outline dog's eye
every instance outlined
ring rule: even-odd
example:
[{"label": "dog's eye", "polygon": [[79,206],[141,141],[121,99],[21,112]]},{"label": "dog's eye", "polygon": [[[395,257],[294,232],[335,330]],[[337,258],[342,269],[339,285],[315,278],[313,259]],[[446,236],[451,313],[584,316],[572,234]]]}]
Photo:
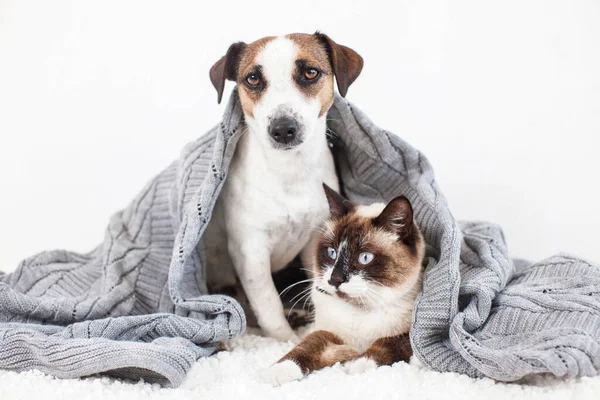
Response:
[{"label": "dog's eye", "polygon": [[260,85],[261,81],[258,75],[253,73],[246,77],[246,81],[248,85],[252,87],[256,87]]},{"label": "dog's eye", "polygon": [[308,81],[316,79],[319,75],[319,71],[313,68],[312,68],[305,70],[303,75],[305,80],[310,80]]},{"label": "dog's eye", "polygon": [[363,265],[367,265],[368,264],[373,260],[374,256],[372,253],[364,252],[359,255],[359,263]]},{"label": "dog's eye", "polygon": [[335,249],[331,247],[328,247],[327,251],[328,257],[332,259],[336,259],[337,254]]}]

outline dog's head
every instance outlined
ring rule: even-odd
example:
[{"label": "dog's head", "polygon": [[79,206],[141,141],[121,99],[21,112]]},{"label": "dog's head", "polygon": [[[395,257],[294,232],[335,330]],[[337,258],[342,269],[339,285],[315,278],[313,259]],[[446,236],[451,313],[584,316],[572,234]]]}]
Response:
[{"label": "dog's head", "polygon": [[278,37],[267,37],[248,44],[242,42],[231,45],[225,56],[215,63],[210,72],[210,78],[218,93],[218,101],[221,101],[226,79],[235,81],[248,126],[259,136],[259,140],[277,149],[289,150],[298,146],[308,139],[322,124],[324,128],[326,114],[333,102],[333,79],[335,75],[339,92],[342,96],[346,95],[348,88],[360,74],[363,64],[363,58],[350,48],[337,44],[327,36],[318,32],[314,34],[294,34]]}]

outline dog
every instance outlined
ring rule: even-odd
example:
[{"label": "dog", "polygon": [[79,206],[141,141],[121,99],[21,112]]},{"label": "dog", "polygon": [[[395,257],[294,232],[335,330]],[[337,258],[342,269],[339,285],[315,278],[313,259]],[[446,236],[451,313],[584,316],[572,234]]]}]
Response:
[{"label": "dog", "polygon": [[329,215],[328,202],[322,188],[323,183],[338,191],[339,187],[334,160],[327,141],[326,117],[334,96],[334,76],[340,95],[345,96],[349,87],[361,73],[364,59],[353,50],[336,43],[327,35],[317,32],[313,34],[292,34],[276,37],[266,37],[249,44],[241,42],[232,44],[225,55],[210,69],[210,78],[221,102],[226,80],[235,81],[244,116],[246,128],[239,140],[223,187],[204,235],[207,264],[207,284],[211,293],[220,293],[240,283],[258,324],[266,335],[283,341],[297,339],[284,314],[284,309],[271,274],[282,269],[299,255],[306,269],[310,269],[315,232]]}]

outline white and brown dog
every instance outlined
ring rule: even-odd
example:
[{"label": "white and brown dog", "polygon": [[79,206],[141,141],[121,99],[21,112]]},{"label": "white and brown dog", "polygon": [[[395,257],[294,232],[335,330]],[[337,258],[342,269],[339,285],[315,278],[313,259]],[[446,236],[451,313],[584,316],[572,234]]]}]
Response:
[{"label": "white and brown dog", "polygon": [[225,183],[204,236],[208,267],[207,274],[208,285],[212,292],[241,283],[259,325],[267,335],[282,340],[295,340],[296,336],[285,317],[283,307],[271,275],[284,267],[299,254],[306,268],[310,269],[315,232],[329,215],[328,203],[322,188],[323,181],[335,190],[339,188],[334,162],[326,136],[326,115],[333,102],[335,76],[339,92],[343,97],[362,70],[363,60],[354,50],[337,44],[327,36],[318,32],[314,34],[292,34],[285,36],[264,38],[249,44],[235,42],[210,71],[210,77],[221,101],[226,79],[236,82],[247,128],[239,140]]}]

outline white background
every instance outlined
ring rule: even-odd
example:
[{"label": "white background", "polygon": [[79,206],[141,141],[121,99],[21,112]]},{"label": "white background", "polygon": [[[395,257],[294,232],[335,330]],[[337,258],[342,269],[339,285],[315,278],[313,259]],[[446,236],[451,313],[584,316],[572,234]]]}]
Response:
[{"label": "white background", "polygon": [[252,41],[266,35],[322,30],[336,41],[356,49],[366,60],[364,72],[347,96],[381,126],[400,135],[429,156],[456,218],[491,220],[504,226],[514,256],[538,259],[566,250],[600,263],[600,185],[599,181],[600,87],[600,3],[596,1],[391,1],[387,2],[317,1],[63,1],[0,0],[0,270],[12,271],[20,259],[45,249],[62,248],[86,252],[100,242],[110,214],[125,206],[147,181],[178,155],[181,148],[219,121],[224,105],[218,105],[207,71],[234,40]]}]

